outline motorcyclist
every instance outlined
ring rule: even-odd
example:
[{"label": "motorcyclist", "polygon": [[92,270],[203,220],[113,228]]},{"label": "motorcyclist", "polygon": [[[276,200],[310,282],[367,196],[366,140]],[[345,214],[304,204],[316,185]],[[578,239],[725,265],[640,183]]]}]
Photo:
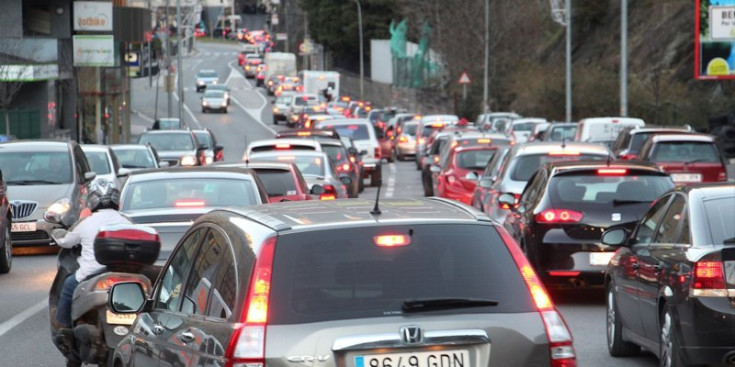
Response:
[{"label": "motorcyclist", "polygon": [[58,245],[65,248],[71,248],[81,243],[81,255],[78,259],[79,267],[77,271],[71,274],[65,279],[63,288],[58,301],[56,316],[56,322],[63,328],[72,328],[71,311],[72,297],[75,289],[79,283],[91,275],[106,268],[95,260],[93,243],[101,226],[116,224],[130,224],[131,222],[128,218],[117,211],[120,197],[120,191],[113,182],[105,179],[97,179],[91,183],[87,200],[87,208],[91,211],[91,215],[82,218],[73,225],[68,232],[62,229],[55,229],[52,234]]}]

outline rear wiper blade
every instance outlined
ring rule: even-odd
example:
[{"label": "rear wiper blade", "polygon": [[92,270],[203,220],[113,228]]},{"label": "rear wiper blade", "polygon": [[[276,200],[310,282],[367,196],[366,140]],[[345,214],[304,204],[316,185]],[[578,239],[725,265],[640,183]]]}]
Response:
[{"label": "rear wiper blade", "polygon": [[723,240],[723,244],[735,244],[735,237],[731,238]]},{"label": "rear wiper blade", "polygon": [[24,185],[43,184],[58,184],[58,182],[49,181],[45,180],[19,180],[15,181],[7,181],[6,183],[10,185]]},{"label": "rear wiper blade", "polygon": [[614,199],[613,201],[613,205],[615,206],[620,205],[637,204],[646,203],[650,203],[651,201],[631,200],[624,200]]},{"label": "rear wiper blade", "polygon": [[403,302],[402,307],[402,311],[406,313],[421,312],[448,309],[476,307],[493,306],[497,306],[499,301],[488,299],[456,298],[428,298],[424,299],[410,299]]}]

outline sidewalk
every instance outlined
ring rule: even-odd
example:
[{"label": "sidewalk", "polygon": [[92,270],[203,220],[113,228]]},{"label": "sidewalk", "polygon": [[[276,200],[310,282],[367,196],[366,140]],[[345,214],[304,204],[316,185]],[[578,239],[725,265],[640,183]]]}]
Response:
[{"label": "sidewalk", "polygon": [[[149,81],[148,77],[131,79],[131,142],[136,142],[139,135],[151,126],[156,116],[161,117],[167,116],[168,112],[167,104],[168,96],[164,89],[164,76],[161,74],[152,77],[152,86],[149,86]],[[172,115],[177,117],[178,111],[176,99],[172,97]],[[156,83],[158,83],[158,102],[157,106],[158,114],[156,114]]]}]

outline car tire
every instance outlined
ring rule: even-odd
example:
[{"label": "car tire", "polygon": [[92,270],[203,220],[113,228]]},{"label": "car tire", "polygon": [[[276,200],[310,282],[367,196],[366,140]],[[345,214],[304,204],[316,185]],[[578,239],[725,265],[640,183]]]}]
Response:
[{"label": "car tire", "polygon": [[358,192],[362,193],[363,192],[365,187],[364,184],[364,178],[362,174],[363,173],[361,173],[358,178]]},{"label": "car tire", "polygon": [[370,183],[371,187],[377,187],[379,184],[382,178],[382,170],[380,165],[379,164],[371,174],[370,179]]},{"label": "car tire", "polygon": [[666,306],[664,306],[664,314],[661,318],[660,346],[659,361],[659,366],[670,367],[679,367],[686,366],[681,357],[680,349],[678,339],[676,335],[673,318],[670,309]]},{"label": "car tire", "polygon": [[11,270],[12,264],[12,245],[10,227],[9,221],[5,230],[5,236],[2,247],[0,249],[0,273],[7,273]]},{"label": "car tire", "polygon": [[424,195],[425,197],[429,197],[434,195],[433,189],[431,181],[431,173],[426,170],[422,170],[422,184],[424,191]]},{"label": "car tire", "polygon": [[612,285],[608,285],[606,288],[606,330],[608,351],[611,356],[616,357],[632,356],[640,352],[640,347],[632,343],[623,340],[622,335],[622,324],[618,316],[618,312],[615,300],[615,296]]},{"label": "car tire", "polygon": [[417,155],[417,159],[415,161],[416,166],[416,170],[421,170],[422,168],[420,164],[420,160]]},{"label": "car tire", "polygon": [[404,161],[406,160],[405,156],[399,153],[396,154],[396,159],[399,161]]}]

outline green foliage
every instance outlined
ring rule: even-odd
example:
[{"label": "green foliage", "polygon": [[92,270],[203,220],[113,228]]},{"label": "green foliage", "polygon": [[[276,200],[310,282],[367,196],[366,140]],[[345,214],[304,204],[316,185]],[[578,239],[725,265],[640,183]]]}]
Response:
[{"label": "green foliage", "polygon": [[[351,0],[300,0],[300,6],[307,12],[309,23],[309,31],[310,37],[330,51],[338,58],[357,55],[359,48],[359,31],[357,17],[357,4]],[[390,37],[388,29],[391,19],[398,17],[396,4],[396,0],[362,0],[363,35],[366,55],[369,53],[369,39],[386,39]]]}]

